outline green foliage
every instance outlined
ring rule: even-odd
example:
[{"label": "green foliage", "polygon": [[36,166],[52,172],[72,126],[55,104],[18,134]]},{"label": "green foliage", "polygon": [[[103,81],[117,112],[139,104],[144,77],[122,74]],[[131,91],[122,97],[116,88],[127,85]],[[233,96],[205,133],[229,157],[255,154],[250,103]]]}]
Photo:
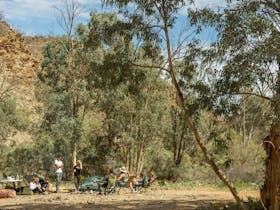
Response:
[{"label": "green foliage", "polygon": [[[263,179],[263,173],[264,161],[265,155],[262,146],[256,138],[260,138],[261,135],[257,134],[259,133],[248,134],[244,140],[242,137],[242,133],[240,133],[233,127],[229,127],[229,123],[224,119],[218,119],[213,115],[208,112],[201,112],[200,124],[199,127],[203,136],[208,141],[206,145],[209,150],[214,156],[218,165],[224,169],[230,179],[234,181],[239,181],[248,182],[253,180],[258,184],[262,183]],[[256,120],[254,118],[251,122],[249,118],[248,119],[247,124],[251,123],[253,126],[257,126]],[[250,106],[252,109],[256,105]],[[233,119],[237,120],[237,116]],[[232,125],[234,120],[231,120]],[[256,125],[252,124],[256,123]],[[248,135],[252,135],[251,137]]]},{"label": "green foliage", "polygon": [[0,120],[1,118],[0,130],[1,140],[6,140],[6,139],[11,133],[11,128],[14,126],[16,126],[16,115],[15,113],[16,109],[16,105],[15,100],[11,99],[7,99],[9,100],[1,101],[0,104]]},{"label": "green foliage", "polygon": [[43,70],[37,75],[42,84],[39,86],[43,88],[42,93],[45,97],[43,101],[45,106],[44,120],[41,127],[42,132],[46,131],[54,141],[54,153],[63,153],[66,167],[66,172],[69,176],[73,155],[74,145],[79,143],[81,139],[83,114],[85,107],[85,103],[87,103],[90,96],[88,89],[87,77],[86,66],[82,56],[81,49],[78,42],[74,44],[71,40],[64,38],[59,39],[46,45],[44,49],[44,59],[41,65]]},{"label": "green foliage", "polygon": [[250,197],[248,199],[248,203],[247,204],[250,210],[258,210],[263,208],[260,201],[257,200],[257,201],[254,199]]},{"label": "green foliage", "polygon": [[47,134],[42,133],[38,136],[36,140],[36,144],[19,144],[11,149],[6,148],[2,146],[3,150],[2,155],[1,167],[5,168],[5,174],[14,176],[17,174],[25,175],[29,175],[34,173],[45,172],[52,173],[53,169],[53,157],[54,159],[52,141]]},{"label": "green foliage", "polygon": [[0,141],[4,142],[6,140],[10,137],[14,135],[15,135],[18,130],[25,130],[29,125],[29,121],[28,117],[29,113],[28,113],[23,110],[19,110],[16,105],[16,101],[14,98],[10,97],[0,101],[0,122],[1,120],[0,127]]},{"label": "green foliage", "polygon": [[[151,147],[147,148],[147,152],[146,165],[150,167],[148,169],[155,171],[156,175],[162,178],[173,177],[171,173],[170,175],[170,169],[169,167],[174,165],[172,159],[172,154],[165,149],[164,148],[161,142],[156,142],[152,143]],[[154,150],[155,145],[156,146],[159,148],[163,148],[160,150]]]},{"label": "green foliage", "polygon": [[[263,96],[270,91],[263,91],[266,87],[272,91],[275,80],[274,68],[273,63],[277,61],[279,52],[279,48],[278,44],[279,33],[273,22],[275,15],[275,3],[267,4],[257,1],[243,1],[236,4],[231,4],[224,10],[212,11],[208,9],[189,12],[192,24],[203,24],[213,26],[216,30],[218,35],[217,39],[206,53],[210,57],[206,57],[207,63],[210,60],[221,63],[222,71],[218,70],[219,76],[216,81],[216,91],[218,95],[229,94],[236,94],[244,92],[254,93]],[[210,66],[214,69],[215,67]]]},{"label": "green foliage", "polygon": [[109,88],[109,89],[117,87],[119,84],[124,83],[132,78],[136,72],[131,72],[131,60],[133,60],[135,51],[132,42],[132,36],[130,30],[130,26],[119,20],[115,14],[101,14],[91,13],[91,18],[87,28],[84,26],[80,25],[78,30],[80,39],[82,40],[85,46],[85,53],[95,56],[88,59],[89,67],[87,77],[89,84],[95,88]]},{"label": "green foliage", "polygon": [[[131,31],[135,34],[138,39],[143,40],[143,43],[149,44],[151,42],[157,45],[162,42],[159,31],[162,31],[164,23],[163,22],[163,15],[167,20],[167,24],[169,28],[173,27],[177,19],[178,12],[185,4],[185,0],[162,1],[164,0],[149,1],[151,0],[146,1],[136,0],[129,1],[125,0],[104,0],[103,3],[107,5],[116,5],[120,12],[125,16],[128,23],[132,25]],[[144,49],[148,49],[147,54],[154,54],[150,52],[154,48],[155,52],[159,49],[152,44],[153,48],[149,48],[144,47]],[[134,10],[131,10],[129,6],[130,3],[134,4],[135,8]]]},{"label": "green foliage", "polygon": [[51,138],[49,134],[44,132],[39,132],[41,133],[37,134],[35,142],[37,143],[33,145],[32,146],[34,157],[35,159],[36,157],[37,163],[36,168],[37,168],[48,173],[52,173],[53,169],[53,160],[56,154],[53,153],[56,152],[54,148],[54,142]]},{"label": "green foliage", "polygon": [[[156,91],[161,87],[166,88],[166,84],[162,81],[156,73],[132,66],[131,62],[134,58],[135,51],[129,29],[129,24],[125,24],[117,19],[116,15],[108,14],[96,14],[92,13],[90,23],[87,27],[80,25],[78,29],[78,38],[75,43],[69,46],[68,40],[59,40],[46,46],[44,52],[45,58],[42,64],[42,71],[38,76],[43,84],[45,99],[45,114],[42,129],[48,132],[51,138],[55,140],[55,149],[69,155],[74,142],[81,142],[87,135],[95,147],[83,147],[89,143],[85,142],[80,148],[86,151],[90,155],[85,155],[86,158],[92,159],[100,165],[115,160],[122,162],[124,158],[119,150],[119,146],[116,141],[126,135],[137,145],[141,142],[149,143],[148,139],[153,139],[157,132],[156,121],[160,121],[165,108],[162,104],[162,100],[166,98],[166,94]],[[102,123],[101,133],[95,136],[83,132],[84,121],[86,112],[94,111],[96,107],[100,112],[104,112],[106,117]],[[130,126],[131,116],[134,122]],[[92,97],[98,99],[93,103]],[[147,64],[151,61],[140,61]],[[139,130],[134,134],[133,129]]]},{"label": "green foliage", "polygon": [[227,172],[232,179],[236,181],[243,181],[247,182],[253,180],[259,184],[261,184],[263,180],[264,175],[263,174],[263,167],[264,163],[265,155],[264,151],[262,149],[262,145],[257,144],[252,140],[245,139],[245,141],[242,141],[240,136],[232,139],[229,151],[228,157],[231,163],[229,168]]},{"label": "green foliage", "polygon": [[9,152],[6,157],[5,160],[4,166],[6,175],[13,175],[13,176],[18,173],[21,174],[30,174],[37,168],[36,165],[37,165],[36,161],[33,160],[37,159],[33,153],[32,147],[30,146],[19,145]]}]

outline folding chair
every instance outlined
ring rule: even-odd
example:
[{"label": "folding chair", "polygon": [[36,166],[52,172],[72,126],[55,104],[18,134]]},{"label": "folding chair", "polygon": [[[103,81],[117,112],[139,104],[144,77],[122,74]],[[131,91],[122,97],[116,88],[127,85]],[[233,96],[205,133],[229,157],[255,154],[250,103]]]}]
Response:
[{"label": "folding chair", "polygon": [[108,184],[106,188],[105,189],[104,195],[105,193],[105,195],[114,193],[116,190],[116,176],[114,175],[110,175],[108,178]]},{"label": "folding chair", "polygon": [[151,186],[153,182],[158,178],[156,177],[155,176],[152,180],[148,180],[148,177],[146,176],[143,177],[143,182],[138,185],[138,187],[136,184],[137,192],[146,192],[147,188]]},{"label": "folding chair", "polygon": [[129,179],[123,180],[120,184],[117,180],[116,188],[118,189],[116,190],[119,195],[120,191],[125,191],[126,193],[129,188],[129,184],[132,180],[134,177],[135,176],[132,176],[128,178]]}]

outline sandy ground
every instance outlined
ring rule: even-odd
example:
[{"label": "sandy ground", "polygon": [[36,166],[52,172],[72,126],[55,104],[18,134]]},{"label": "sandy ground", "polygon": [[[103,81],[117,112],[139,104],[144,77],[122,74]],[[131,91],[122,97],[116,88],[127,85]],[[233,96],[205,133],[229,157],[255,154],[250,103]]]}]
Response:
[{"label": "sandy ground", "polygon": [[[196,188],[198,189],[172,190],[149,190],[140,193],[120,192],[120,194],[115,193],[110,195],[99,195],[95,192],[79,193],[51,193],[47,195],[20,195],[15,198],[4,199],[0,199],[0,210],[12,209],[41,210],[53,209],[61,210],[84,209],[107,209],[112,210],[127,209],[131,210],[138,209],[145,209],[152,210],[156,209],[165,210],[173,210],[186,209],[190,210],[197,209],[211,209],[218,204],[224,204],[235,201],[229,191],[225,190],[210,189],[204,188]],[[240,196],[245,200],[249,197],[258,198],[258,191],[241,191]]]}]

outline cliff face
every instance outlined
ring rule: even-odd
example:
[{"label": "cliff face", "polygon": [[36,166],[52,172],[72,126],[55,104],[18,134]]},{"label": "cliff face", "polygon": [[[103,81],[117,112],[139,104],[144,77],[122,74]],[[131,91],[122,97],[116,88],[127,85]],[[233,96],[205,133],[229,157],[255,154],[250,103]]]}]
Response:
[{"label": "cliff face", "polygon": [[[15,98],[17,103],[17,108],[20,112],[24,113],[24,116],[28,116],[28,121],[30,121],[30,125],[40,121],[40,114],[36,111],[40,105],[35,96],[35,84],[37,80],[37,73],[40,67],[39,63],[39,59],[34,57],[25,45],[23,37],[18,33],[10,28],[10,26],[5,22],[0,21],[0,100],[8,96],[11,96]],[[11,140],[18,142],[32,140],[27,131],[24,132],[16,131],[17,135],[11,136]]]},{"label": "cliff face", "polygon": [[43,58],[42,49],[44,45],[48,42],[53,41],[57,38],[53,37],[50,37],[38,36],[24,36],[23,39],[23,44],[31,54],[34,58],[41,61]]}]

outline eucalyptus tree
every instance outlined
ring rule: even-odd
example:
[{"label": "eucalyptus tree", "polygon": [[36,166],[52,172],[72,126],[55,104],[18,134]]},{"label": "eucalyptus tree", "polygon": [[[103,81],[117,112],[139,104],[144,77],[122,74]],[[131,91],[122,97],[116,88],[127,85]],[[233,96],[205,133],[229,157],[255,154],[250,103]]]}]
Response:
[{"label": "eucalyptus tree", "polygon": [[135,71],[131,72],[130,64],[128,62],[134,54],[135,50],[132,45],[132,38],[129,26],[118,19],[116,15],[110,14],[99,14],[91,13],[91,18],[88,26],[80,25],[77,30],[77,36],[74,40],[68,36],[48,44],[44,49],[44,59],[41,65],[43,70],[37,75],[44,85],[46,100],[43,99],[46,105],[45,119],[43,125],[44,128],[50,132],[59,144],[57,146],[68,156],[68,162],[70,157],[75,158],[76,145],[80,142],[83,129],[82,126],[84,117],[88,109],[94,109],[96,103],[104,104],[109,103],[112,107],[105,105],[103,108],[109,118],[106,125],[108,136],[105,138],[112,142],[118,134],[120,129],[117,121],[115,128],[110,119],[121,116],[116,114],[116,111],[110,99],[114,102],[118,103],[117,95],[113,95],[117,89],[128,81],[135,81],[127,84],[131,89],[140,80],[143,73]]},{"label": "eucalyptus tree", "polygon": [[[174,59],[178,57],[177,50],[172,51],[172,46],[171,42],[170,31],[174,25],[179,11],[185,4],[185,0],[176,0],[172,1],[162,0],[147,0],[149,1],[133,0],[129,1],[125,0],[104,0],[103,2],[107,4],[114,4],[118,6],[121,12],[127,17],[128,21],[132,21],[133,25],[137,28],[138,35],[147,41],[149,41],[154,44],[146,48],[152,50],[154,46],[161,41],[160,37],[163,37],[166,59],[163,63],[153,67],[157,67],[162,70],[164,69],[169,75],[179,99],[179,101],[183,110],[185,120],[190,129],[193,133],[197,142],[203,153],[206,160],[217,175],[228,187],[239,205],[241,209],[245,209],[244,205],[239,196],[238,193],[233,185],[227,178],[223,172],[218,168],[216,163],[208,152],[194,123],[189,112],[185,98],[178,82],[176,73],[174,70]],[[192,64],[192,60],[188,60],[189,64]],[[180,49],[180,45],[179,47],[176,49]]]},{"label": "eucalyptus tree", "polygon": [[120,85],[112,90],[103,90],[96,104],[99,110],[105,114],[103,122],[102,134],[96,137],[98,142],[97,153],[102,153],[100,161],[112,162],[115,161],[114,164],[124,163],[131,173],[138,173],[143,169],[146,158],[146,149],[151,146],[152,143],[161,137],[163,120],[162,119],[167,113],[169,101],[169,95],[164,91],[157,91],[167,85],[159,76],[156,72],[143,69],[137,69],[139,73],[143,72],[143,76],[136,78],[140,81],[139,84],[135,84],[136,80],[132,79],[126,83]]},{"label": "eucalyptus tree", "polygon": [[[78,51],[81,51],[81,47],[77,47],[74,42],[75,42],[73,34],[75,29],[77,20],[79,16],[83,12],[81,6],[78,0],[61,0],[57,2],[62,4],[59,6],[54,6],[54,7],[58,13],[57,20],[58,23],[62,29],[66,34],[64,42],[60,42],[60,44],[64,44],[64,51],[67,55],[66,58],[67,66],[69,74],[74,75],[76,70],[77,70],[73,64],[73,63],[77,62],[77,58],[75,62],[75,56],[81,59],[81,55],[77,56],[79,55]],[[79,108],[79,97],[77,91],[74,91],[75,86],[79,86],[79,80],[77,84],[73,84],[73,91],[72,93],[76,96],[72,96],[75,98],[72,105],[73,109],[73,116],[77,122],[77,115]],[[77,149],[77,143],[79,140],[77,136],[75,141],[71,142],[74,144],[72,154],[73,159],[72,160],[73,167],[76,163]],[[74,131],[78,133],[76,126],[74,126]],[[72,83],[75,83],[76,80],[72,77]]]},{"label": "eucalyptus tree", "polygon": [[264,141],[264,146],[267,153],[265,182],[261,192],[262,201],[266,208],[275,210],[280,208],[279,194],[280,178],[279,171],[280,165],[279,142],[279,130],[280,126],[279,105],[280,92],[279,79],[279,65],[280,61],[279,40],[279,17],[280,5],[278,1],[270,0],[258,1],[260,0],[244,0],[242,1],[228,1],[227,7],[216,11],[205,9],[198,11],[193,11],[192,16],[193,23],[199,24],[206,24],[215,28],[217,32],[217,40],[212,46],[214,50],[210,54],[214,57],[219,58],[219,62],[223,63],[223,67],[220,73],[221,77],[217,82],[217,88],[220,94],[232,94],[253,95],[269,101],[272,111],[272,123],[269,135]]},{"label": "eucalyptus tree", "polygon": [[82,13],[82,9],[80,4],[78,0],[61,0],[57,2],[59,3],[62,2],[61,8],[60,6],[56,6],[54,7],[57,11],[59,15],[57,17],[57,21],[60,26],[66,34],[67,37],[70,38],[72,37],[74,32],[75,26],[78,16]]},{"label": "eucalyptus tree", "polygon": [[[159,74],[152,69],[142,69],[145,77],[139,83],[138,87],[138,91],[132,95],[134,103],[133,111],[130,118],[131,125],[129,131],[132,138],[135,139],[135,144],[134,148],[135,152],[134,171],[138,173],[142,171],[145,158],[146,149],[154,142],[163,137],[164,125],[164,120],[167,116],[170,104],[169,86],[159,75]],[[130,158],[134,154],[130,151]]]},{"label": "eucalyptus tree", "polygon": [[[160,99],[166,98],[164,92],[159,92],[155,86],[159,87],[163,87],[165,83],[160,77],[160,75],[152,69],[148,70],[142,67],[148,64],[151,64],[161,57],[157,55],[151,58],[143,49],[143,47],[137,48],[138,46],[133,43],[133,38],[135,31],[131,24],[121,20],[114,14],[99,14],[91,13],[91,18],[88,26],[80,25],[78,29],[79,36],[82,37],[85,48],[88,52],[99,49],[101,60],[98,64],[95,59],[89,62],[89,71],[95,72],[88,76],[88,81],[94,88],[99,90],[96,96],[96,106],[107,115],[104,121],[104,130],[106,135],[102,137],[103,140],[107,139],[110,152],[114,148],[119,151],[111,152],[112,155],[122,152],[120,159],[123,162],[134,172],[139,172],[143,167],[145,148],[157,135],[159,131],[159,121],[162,114],[164,103]],[[137,60],[139,65],[134,65],[133,60]],[[117,160],[118,156],[113,158]],[[155,130],[154,126],[158,127]]]},{"label": "eucalyptus tree", "polygon": [[81,58],[82,54],[77,44],[75,51],[71,52],[75,54],[75,58],[70,62],[68,61],[69,49],[73,47],[71,43],[66,39],[61,38],[46,45],[44,49],[44,59],[41,65],[43,69],[37,74],[43,86],[41,86],[44,90],[44,97],[42,100],[45,105],[45,109],[44,120],[42,125],[42,129],[49,131],[56,141],[56,152],[63,152],[67,161],[66,168],[67,175],[73,174],[70,171],[71,168],[70,163],[75,161],[76,151],[76,145],[80,140],[82,133],[82,129],[81,125],[83,120],[83,114],[85,109],[85,105],[89,97],[87,89],[87,84],[85,78],[85,66]]},{"label": "eucalyptus tree", "polygon": [[164,144],[164,148],[172,154],[172,162],[168,165],[172,167],[168,174],[169,174],[168,179],[177,180],[182,173],[176,173],[180,170],[183,169],[184,159],[187,155],[191,155],[196,150],[196,146],[195,141],[192,134],[187,125],[184,119],[184,115],[178,103],[178,97],[174,94],[174,90],[169,90],[174,97],[169,105],[168,110],[169,111],[168,124],[163,125],[165,129],[163,133]]},{"label": "eucalyptus tree", "polygon": [[1,172],[8,174],[7,173],[13,174],[17,172],[17,170],[23,170],[23,165],[17,164],[11,164],[15,159],[15,152],[16,154],[15,148],[18,148],[22,146],[21,142],[17,142],[13,138],[18,132],[23,131],[27,131],[29,123],[24,113],[20,111],[17,107],[16,99],[11,96],[7,96],[0,100],[0,122],[1,120],[0,127],[0,155],[1,159],[0,164],[1,167],[7,169],[7,170]]},{"label": "eucalyptus tree", "polygon": [[[166,129],[167,133],[166,137],[167,139],[165,143],[168,149],[172,151],[173,155],[173,159],[175,167],[179,167],[180,166],[184,156],[188,153],[194,152],[195,147],[189,145],[193,145],[194,141],[193,136],[184,119],[184,114],[181,108],[180,109],[180,104],[179,99],[174,90],[170,90],[172,97],[172,102],[170,106],[170,124],[173,125]],[[194,93],[196,92],[193,87],[196,83],[198,81],[197,74],[194,69],[191,71],[187,63],[183,61],[175,61],[174,64],[174,69],[179,76],[177,78],[180,84],[181,89],[184,91],[184,95],[188,97],[188,106],[190,107],[190,111],[191,115],[194,119],[198,119],[198,111],[204,107],[199,105],[195,99]]]},{"label": "eucalyptus tree", "polygon": [[[88,57],[83,50],[83,47],[79,41],[78,38],[73,35],[78,17],[82,12],[82,10],[78,0],[61,0],[55,8],[58,13],[57,19],[60,26],[66,34],[65,36],[58,38],[45,46],[43,54],[44,58],[41,65],[43,70],[37,74],[43,85],[42,87],[45,88],[45,94],[51,102],[44,100],[47,109],[46,109],[44,125],[54,135],[59,139],[65,139],[59,143],[58,148],[67,156],[67,168],[67,174],[72,175],[69,171],[72,167],[69,166],[71,161],[73,166],[76,164],[77,148],[77,144],[80,142],[82,133],[82,123],[87,103],[90,97],[89,92],[85,78],[87,74],[87,61]],[[64,131],[64,135],[60,135],[60,130]]]}]

